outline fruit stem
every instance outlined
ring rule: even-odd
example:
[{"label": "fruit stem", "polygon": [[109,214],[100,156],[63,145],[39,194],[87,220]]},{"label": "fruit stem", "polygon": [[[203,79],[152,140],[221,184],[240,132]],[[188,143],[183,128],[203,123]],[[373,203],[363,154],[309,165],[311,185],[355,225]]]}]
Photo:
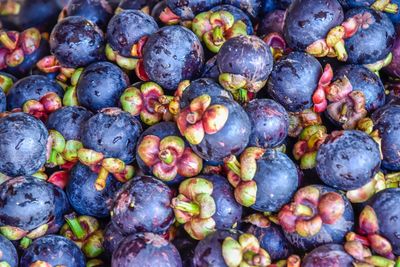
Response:
[{"label": "fruit stem", "polygon": [[240,176],[241,176],[241,167],[239,162],[236,157],[237,156],[231,155],[225,161],[226,166],[233,172],[237,175]]},{"label": "fruit stem", "polygon": [[56,150],[52,149],[50,153],[49,162],[50,163],[54,165],[55,166],[57,166],[57,154],[58,154]]},{"label": "fruit stem", "polygon": [[173,208],[181,211],[189,213],[194,216],[196,216],[200,214],[200,206],[195,203],[191,202],[187,202],[180,200],[176,198],[174,201],[173,206]]},{"label": "fruit stem", "polygon": [[239,89],[239,101],[242,103],[247,103],[248,101],[248,93],[246,89]]},{"label": "fruit stem", "polygon": [[32,242],[32,240],[31,239],[27,237],[23,237],[20,242],[20,247],[24,249],[27,249],[30,245]]},{"label": "fruit stem", "polygon": [[97,178],[95,182],[95,187],[97,191],[103,191],[106,185],[106,181],[109,173],[104,167],[101,167]]},{"label": "fruit stem", "polygon": [[221,26],[218,26],[214,28],[212,34],[213,39],[213,43],[216,45],[221,45],[224,41],[225,37],[224,39],[223,31]]},{"label": "fruit stem", "polygon": [[75,213],[73,211],[73,213],[65,215],[64,217],[71,230],[75,236],[78,240],[82,240],[86,235],[86,231],[85,230],[80,223]]}]

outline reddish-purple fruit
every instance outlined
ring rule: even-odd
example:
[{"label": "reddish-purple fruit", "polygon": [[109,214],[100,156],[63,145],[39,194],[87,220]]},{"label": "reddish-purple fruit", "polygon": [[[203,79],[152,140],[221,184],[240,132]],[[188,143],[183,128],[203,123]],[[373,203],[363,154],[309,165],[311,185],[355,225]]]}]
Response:
[{"label": "reddish-purple fruit", "polygon": [[345,251],[342,245],[336,244],[326,244],[328,245],[323,245],[314,249],[308,254],[306,256],[302,262],[302,266],[307,267],[332,267],[336,266],[345,267],[350,267],[354,266],[353,263],[354,259]]}]

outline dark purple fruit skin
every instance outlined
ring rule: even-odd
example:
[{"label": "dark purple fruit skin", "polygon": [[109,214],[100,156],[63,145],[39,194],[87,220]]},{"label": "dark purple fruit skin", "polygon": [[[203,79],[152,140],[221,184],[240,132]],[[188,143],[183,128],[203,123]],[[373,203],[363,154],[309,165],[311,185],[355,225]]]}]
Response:
[{"label": "dark purple fruit skin", "polygon": [[72,16],[63,19],[59,22],[57,24],[53,29],[50,36],[50,44],[51,52],[64,67],[73,68],[88,66],[91,63],[104,59],[105,38],[103,33],[97,25],[81,16]]},{"label": "dark purple fruit skin", "polygon": [[222,4],[223,0],[193,0],[189,1],[173,0],[166,0],[166,5],[170,8],[172,12],[179,16],[182,20],[192,20],[197,14],[208,10],[217,5]]},{"label": "dark purple fruit skin", "polygon": [[176,90],[179,83],[184,80],[192,80],[201,74],[204,62],[204,53],[202,44],[195,34],[189,30],[181,26],[166,26],[150,36],[143,49],[144,69],[150,79],[158,84],[165,89],[170,90]]},{"label": "dark purple fruit skin", "polygon": [[395,77],[396,78],[400,78],[400,25],[396,25],[396,35],[397,35],[393,45],[392,52],[391,50],[393,57],[392,62],[384,69],[386,73],[387,73],[391,76]]},{"label": "dark purple fruit skin", "polygon": [[235,21],[239,21],[240,20],[246,24],[247,28],[247,34],[249,35],[253,34],[254,31],[252,23],[248,15],[241,9],[232,5],[226,4],[224,5],[219,5],[211,9],[210,11],[214,12],[221,11],[221,10],[226,11],[230,13],[234,16]]},{"label": "dark purple fruit skin", "polygon": [[140,10],[145,7],[150,7],[150,9],[154,6],[160,1],[157,0],[121,0],[118,6],[120,8],[124,10]]},{"label": "dark purple fruit skin", "polygon": [[105,112],[99,112],[84,123],[81,133],[81,140],[84,147],[90,149],[103,153],[106,158],[118,158],[128,164],[134,160],[135,156],[135,150],[137,142],[142,131],[142,128],[139,121],[128,113],[121,111],[116,114],[112,114]]},{"label": "dark purple fruit skin", "polygon": [[354,64],[368,64],[376,62],[385,58],[390,53],[394,43],[396,34],[393,24],[386,14],[371,9],[369,8],[361,7],[352,9],[346,12],[345,17],[347,19],[359,14],[364,15],[368,13],[372,15],[372,22],[367,29],[362,28],[358,29],[356,33],[345,41],[345,47],[348,54],[348,58],[347,62]]},{"label": "dark purple fruit skin", "polygon": [[104,29],[108,26],[107,25],[113,14],[113,9],[106,0],[71,0],[68,4],[66,10],[66,16],[82,16],[96,24],[101,28]]},{"label": "dark purple fruit skin", "polygon": [[342,245],[336,244],[327,244],[316,248],[306,255],[302,262],[302,267],[333,267],[337,266],[346,267],[352,267],[354,259],[348,254],[347,254]]},{"label": "dark purple fruit skin", "polygon": [[343,131],[343,134],[333,140],[327,140],[320,148],[317,155],[317,161],[316,170],[320,179],[326,184],[339,190],[354,190],[368,183],[379,170],[381,163],[379,146],[370,136],[363,132],[355,130]]},{"label": "dark purple fruit skin", "polygon": [[285,107],[286,110],[290,112],[299,112],[309,108],[313,105],[312,98],[314,91],[317,89],[319,80],[322,73],[322,67],[317,59],[305,53],[299,52],[293,52],[274,65],[274,67],[268,82],[268,92],[273,99]]},{"label": "dark purple fruit skin", "polygon": [[280,7],[282,9],[286,9],[292,4],[293,0],[276,0],[278,7]]},{"label": "dark purple fruit skin", "polygon": [[400,106],[396,105],[390,105],[380,109],[375,112],[372,116],[375,126],[379,131],[381,139],[381,148],[383,156],[382,165],[385,169],[396,171],[400,171],[400,157],[399,153],[400,149]]},{"label": "dark purple fruit skin", "polygon": [[51,113],[46,121],[46,125],[49,130],[53,129],[61,133],[66,140],[81,140],[81,129],[83,125],[89,118],[93,116],[93,113],[89,111],[83,107],[77,106],[67,106],[59,109]]},{"label": "dark purple fruit skin", "polygon": [[264,154],[262,158],[257,160],[257,171],[253,179],[257,185],[257,192],[256,203],[250,207],[254,209],[263,212],[277,212],[285,204],[289,202],[299,185],[299,175],[296,166],[289,157],[282,153],[274,150],[269,149]]},{"label": "dark purple fruit skin", "polygon": [[[353,230],[354,222],[354,213],[351,204],[347,198],[343,195],[341,195],[344,201],[345,205],[345,209],[343,214],[341,218],[337,221],[331,225],[327,224],[323,224],[321,231],[315,235],[310,237],[302,237],[296,233],[290,233],[284,232],[286,239],[291,243],[294,248],[304,251],[308,251],[317,247],[324,244],[331,243],[343,243],[345,236],[348,232]],[[336,190],[326,186],[320,185],[313,185],[314,187],[319,189],[321,195],[330,192],[335,192],[341,194],[340,192]]]},{"label": "dark purple fruit skin", "polygon": [[14,113],[0,119],[0,172],[8,176],[14,177],[24,175],[31,175],[37,172],[46,162],[46,158],[48,134],[47,130],[43,123],[32,116],[25,113]]},{"label": "dark purple fruit skin", "polygon": [[370,200],[368,204],[373,208],[377,216],[379,225],[379,233],[389,240],[393,248],[393,253],[396,255],[400,255],[400,209],[399,205],[400,197],[400,188],[390,188],[379,192]]},{"label": "dark purple fruit skin", "polygon": [[191,146],[195,153],[207,161],[222,162],[224,158],[230,155],[238,155],[245,149],[248,143],[251,132],[251,126],[249,118],[247,114],[241,106],[235,101],[225,97],[213,97],[211,101],[211,105],[217,104],[225,106],[229,111],[228,119],[222,129],[216,133],[211,135],[206,134],[201,143],[197,145],[191,145]]},{"label": "dark purple fruit skin", "polygon": [[104,239],[103,246],[108,257],[111,258],[112,253],[116,250],[118,246],[121,242],[126,236],[119,230],[117,226],[116,226],[111,222],[105,227],[104,232]]},{"label": "dark purple fruit skin", "polygon": [[51,30],[51,27],[56,23],[60,10],[58,4],[53,0],[19,0],[17,1],[21,6],[20,14],[16,15],[0,16],[1,23],[5,29],[21,31],[31,27],[36,27],[42,31],[46,31]]},{"label": "dark purple fruit skin", "polygon": [[162,233],[166,231],[174,221],[174,214],[172,209],[170,206],[173,193],[164,183],[149,176],[138,176],[125,183],[114,199],[114,205],[112,211],[112,215],[111,219],[114,224],[121,229],[122,232],[126,234],[131,234],[139,232],[145,232]]},{"label": "dark purple fruit skin", "polygon": [[6,111],[6,96],[1,88],[0,89],[0,113]]},{"label": "dark purple fruit skin", "polygon": [[251,81],[266,81],[272,70],[273,64],[273,60],[270,48],[264,41],[255,36],[237,36],[226,41],[222,46],[217,56],[217,63],[220,73],[240,74],[242,75]]},{"label": "dark purple fruit skin", "polygon": [[320,39],[324,39],[330,30],[334,27],[342,23],[344,16],[342,7],[337,0],[294,0],[287,11],[284,28],[284,36],[289,47],[298,51],[303,51],[311,44]]},{"label": "dark purple fruit skin", "polygon": [[20,176],[6,181],[0,185],[0,226],[9,226],[18,227],[26,231],[30,231],[50,221],[55,216],[55,203],[54,190],[51,185],[42,180],[29,176]]},{"label": "dark purple fruit skin", "polygon": [[85,68],[80,77],[77,84],[76,89],[78,101],[80,105],[85,107],[90,110],[94,111],[98,111],[104,108],[111,107],[118,107],[119,103],[119,99],[123,92],[129,85],[129,79],[125,73],[117,66],[109,62],[96,62]]},{"label": "dark purple fruit skin", "polygon": [[250,16],[254,19],[256,19],[262,9],[262,0],[223,0],[222,3],[232,5],[244,11]]},{"label": "dark purple fruit skin", "polygon": [[16,250],[12,242],[5,238],[4,236],[0,235],[0,262],[4,262],[8,263],[10,267],[18,267],[18,255]]},{"label": "dark purple fruit skin", "polygon": [[108,175],[104,190],[99,191],[95,189],[95,184],[98,174],[93,172],[85,165],[78,163],[73,168],[70,173],[69,180],[66,191],[69,201],[72,206],[79,214],[91,216],[98,218],[105,218],[109,216],[114,196],[122,185],[123,184],[114,179],[112,175]]},{"label": "dark purple fruit skin", "polygon": [[208,94],[211,97],[225,97],[233,100],[232,94],[223,89],[218,83],[211,79],[207,78],[201,78],[191,82],[189,86],[185,89],[180,100],[180,108],[182,109],[186,107],[190,104],[192,100],[204,94]]},{"label": "dark purple fruit skin", "polygon": [[[138,144],[140,144],[142,140],[145,136],[152,135],[156,136],[160,138],[160,140],[168,136],[179,136],[184,140],[179,131],[179,130],[174,122],[160,122],[146,129],[140,137]],[[153,166],[147,166],[140,157],[136,149],[136,161],[140,169],[144,174],[149,175],[153,175]],[[179,183],[186,178],[178,174],[173,180],[166,182],[169,186],[170,185]],[[185,141],[186,146],[190,145]]]},{"label": "dark purple fruit skin", "polygon": [[142,37],[150,35],[154,33],[159,29],[157,24],[154,19],[150,16],[140,11],[136,10],[125,10],[118,14],[113,16],[109,23],[107,27],[107,38],[108,42],[114,51],[117,51],[121,56],[128,57],[132,57],[131,52],[132,46],[138,42]]},{"label": "dark purple fruit skin", "polygon": [[277,33],[281,33],[281,35],[283,31],[285,12],[285,10],[284,10],[277,9],[273,11],[264,15],[257,29],[257,35],[260,36],[264,36],[270,33],[276,32]]},{"label": "dark purple fruit skin", "polygon": [[288,114],[282,105],[270,99],[254,99],[248,103],[245,109],[250,119],[252,127],[252,133],[250,137],[249,145],[264,148],[272,148],[278,146],[283,143],[288,134],[289,124],[289,118]]},{"label": "dark purple fruit skin", "polygon": [[227,180],[227,179],[219,175],[202,175],[198,177],[204,178],[209,181],[213,183],[213,191],[211,195],[215,202],[216,206],[216,212],[212,217],[216,224],[216,229],[228,229],[232,228],[234,224],[240,220],[242,216],[242,206],[238,203],[236,201],[234,196],[233,189]]},{"label": "dark purple fruit skin", "polygon": [[[122,241],[116,251],[113,253],[111,265],[113,267],[137,266],[148,267],[160,266],[171,267],[182,267],[182,262],[178,251],[175,246],[161,236],[149,233],[130,235]],[[151,239],[148,239],[150,235],[152,235]]]},{"label": "dark purple fruit skin", "polygon": [[366,68],[360,65],[346,65],[341,67],[334,72],[335,73],[333,81],[344,77],[345,75],[349,80],[354,90],[361,91],[364,95],[366,99],[366,108],[369,113],[384,105],[385,103],[385,96],[384,87],[381,80],[377,75]]},{"label": "dark purple fruit skin", "polygon": [[172,242],[174,246],[178,249],[179,252],[182,260],[182,265],[186,267],[193,267],[193,263],[194,251],[198,243],[198,241],[190,237],[187,233],[183,228],[184,227],[179,227],[177,230],[176,235],[171,242]]},{"label": "dark purple fruit skin", "polygon": [[48,263],[52,266],[56,266],[59,265],[69,267],[85,267],[86,265],[85,256],[76,244],[70,240],[64,237],[55,235],[48,235],[35,240],[28,248],[24,253],[21,258],[21,266],[29,266],[33,263],[37,261],[43,261]]},{"label": "dark purple fruit skin", "polygon": [[270,226],[264,228],[254,225],[250,225],[244,232],[252,234],[259,240],[261,247],[267,251],[271,257],[271,260],[275,262],[282,259],[286,259],[288,257],[293,253],[293,249],[291,245],[285,237],[281,228],[275,224],[271,224]]},{"label": "dark purple fruit skin", "polygon": [[46,234],[52,233],[56,234],[65,223],[64,215],[68,213],[71,209],[71,207],[67,196],[65,192],[59,187],[50,183],[48,183],[52,188],[54,193],[55,217],[50,223],[49,228]]},{"label": "dark purple fruit skin", "polygon": [[195,249],[195,254],[193,260],[193,267],[197,267],[214,266],[223,267],[227,266],[223,258],[222,253],[222,244],[226,237],[231,237],[237,239],[239,235],[237,231],[218,230],[214,233],[209,235],[204,239],[199,242]]},{"label": "dark purple fruit skin", "polygon": [[50,92],[54,92],[61,98],[63,97],[64,91],[60,85],[56,82],[44,76],[40,75],[32,75],[21,79],[16,82],[9,90],[7,97],[7,109],[11,111],[12,109],[17,108],[21,108],[26,101],[31,100],[39,100],[46,94]]},{"label": "dark purple fruit skin", "polygon": [[48,41],[43,38],[42,38],[39,46],[33,53],[24,55],[24,59],[22,63],[15,67],[8,67],[6,70],[7,72],[16,76],[17,77],[22,78],[30,74],[30,73],[36,66],[36,64],[39,60],[48,55],[50,50]]},{"label": "dark purple fruit skin", "polygon": [[206,62],[203,69],[203,73],[201,74],[201,78],[207,78],[211,79],[217,82],[220,74],[217,63],[217,55],[216,55],[214,56],[208,60]]}]

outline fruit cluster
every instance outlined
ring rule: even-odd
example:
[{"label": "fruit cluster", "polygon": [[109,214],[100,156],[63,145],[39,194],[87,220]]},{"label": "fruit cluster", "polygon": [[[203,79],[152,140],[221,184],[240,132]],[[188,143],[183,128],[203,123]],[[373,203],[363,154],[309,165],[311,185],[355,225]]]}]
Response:
[{"label": "fruit cluster", "polygon": [[400,267],[400,0],[0,0],[0,267],[327,267]]}]

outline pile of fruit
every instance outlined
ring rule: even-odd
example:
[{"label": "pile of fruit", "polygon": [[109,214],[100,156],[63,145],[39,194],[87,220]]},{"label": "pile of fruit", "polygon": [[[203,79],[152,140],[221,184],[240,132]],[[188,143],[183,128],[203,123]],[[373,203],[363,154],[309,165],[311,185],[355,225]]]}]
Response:
[{"label": "pile of fruit", "polygon": [[400,267],[400,0],[31,0],[0,0],[0,267],[137,267]]}]

